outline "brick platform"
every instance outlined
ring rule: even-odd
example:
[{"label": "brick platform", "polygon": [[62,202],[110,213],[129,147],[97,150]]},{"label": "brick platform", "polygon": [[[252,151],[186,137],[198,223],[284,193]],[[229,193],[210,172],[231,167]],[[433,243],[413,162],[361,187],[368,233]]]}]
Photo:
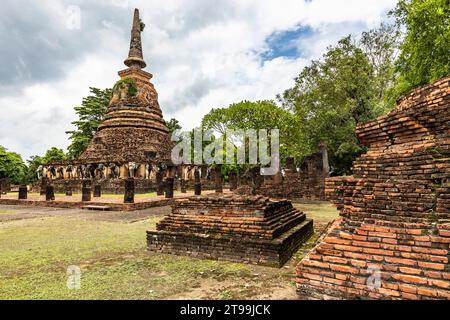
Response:
[{"label": "brick platform", "polygon": [[305,298],[314,297],[391,299],[450,299],[450,267],[449,263],[450,227],[450,78],[444,78],[432,84],[418,89],[400,100],[396,109],[388,115],[357,127],[357,134],[361,142],[368,146],[369,151],[354,162],[354,177],[329,178],[326,182],[326,196],[337,205],[341,212],[341,218],[336,221],[319,243],[297,267],[297,282],[300,295]]},{"label": "brick platform", "polygon": [[128,204],[123,203],[123,198],[98,198],[94,201],[85,202],[81,201],[81,195],[71,197],[63,196],[57,196],[55,201],[46,201],[44,196],[29,196],[27,200],[18,200],[17,195],[10,194],[6,196],[2,196],[0,199],[0,205],[9,205],[42,207],[63,208],[82,208],[88,206],[102,206],[109,207],[115,211],[134,211],[166,206],[174,204],[176,199],[182,199],[193,195],[193,191],[187,194],[176,194],[174,199],[167,199],[163,196],[155,197],[135,197],[135,203]]},{"label": "brick platform", "polygon": [[147,237],[149,250],[163,253],[192,256],[200,258],[215,259],[258,264],[279,267],[286,263],[299,247],[313,232],[313,220],[308,220],[304,214],[293,207],[290,201],[285,200],[275,201],[262,196],[218,195],[193,197],[177,201],[170,215],[157,225],[157,231],[147,231]]}]

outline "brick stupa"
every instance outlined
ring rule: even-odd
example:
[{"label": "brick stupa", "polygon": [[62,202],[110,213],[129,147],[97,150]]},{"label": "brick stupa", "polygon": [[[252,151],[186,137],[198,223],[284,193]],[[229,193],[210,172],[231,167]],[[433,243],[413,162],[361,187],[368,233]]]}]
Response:
[{"label": "brick stupa", "polygon": [[322,298],[327,295],[336,298],[354,299],[358,298],[389,299],[450,299],[450,141],[450,79],[448,77],[418,89],[400,100],[396,109],[387,115],[357,127],[357,136],[368,148],[368,152],[354,162],[354,177],[329,178],[326,182],[326,195],[341,209],[341,218],[337,220],[320,242],[297,267],[297,281],[300,296]]},{"label": "brick stupa", "polygon": [[169,131],[163,118],[162,112],[158,102],[158,95],[151,81],[153,75],[141,69],[147,67],[143,57],[141,38],[142,26],[138,9],[135,9],[129,55],[125,62],[127,69],[119,72],[121,80],[114,86],[113,93],[106,116],[87,149],[78,160],[83,163],[105,163],[112,162],[125,163],[129,162],[144,163],[153,158],[169,161],[172,144],[169,137]]},{"label": "brick stupa", "polygon": [[305,214],[294,208],[291,202],[286,200],[275,201],[263,196],[237,195],[227,195],[220,194],[216,195],[192,197],[188,199],[178,200],[173,208],[172,213],[157,225],[157,231],[148,231],[147,236],[149,251],[173,254],[195,256],[193,257],[243,262],[278,267],[282,266],[313,232],[313,221],[306,218]]}]

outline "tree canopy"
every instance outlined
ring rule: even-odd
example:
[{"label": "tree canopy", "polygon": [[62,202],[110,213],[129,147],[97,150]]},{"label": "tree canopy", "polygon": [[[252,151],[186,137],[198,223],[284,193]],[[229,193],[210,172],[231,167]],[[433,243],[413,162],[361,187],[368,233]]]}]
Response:
[{"label": "tree canopy", "polygon": [[328,145],[331,165],[335,174],[345,174],[350,173],[352,160],[364,150],[356,138],[355,129],[357,123],[367,121],[380,115],[389,107],[385,104],[382,92],[386,91],[391,74],[389,70],[391,64],[392,44],[383,39],[382,34],[386,32],[380,29],[364,34],[359,45],[351,36],[341,39],[336,46],[330,47],[321,60],[313,61],[310,66],[305,67],[295,81],[294,87],[285,91],[279,98],[285,108],[294,112],[297,116],[300,124],[298,128],[304,138],[300,143],[304,144],[302,149],[307,151],[305,155],[315,152],[320,142]]},{"label": "tree canopy", "polygon": [[242,102],[233,104],[226,108],[221,108],[213,109],[202,119],[202,127],[205,129],[210,129],[217,132],[221,135],[226,134],[227,130],[242,130],[253,129],[257,130],[264,129],[268,130],[279,129],[280,133],[280,152],[282,156],[292,156],[299,155],[303,153],[301,141],[301,131],[298,130],[299,125],[298,118],[292,113],[278,106],[272,101],[259,101],[255,102],[243,101]]},{"label": "tree canopy", "polygon": [[182,129],[181,125],[180,125],[178,120],[174,118],[173,118],[168,122],[166,124],[168,128],[170,133],[172,133],[178,130],[180,130]]},{"label": "tree canopy", "polygon": [[401,50],[396,65],[399,76],[396,88],[396,95],[403,94],[410,90],[433,81],[442,77],[450,75],[450,5],[448,0],[400,0],[392,14],[396,17],[398,25],[404,29],[404,40],[401,45]]},{"label": "tree canopy", "polygon": [[27,161],[28,166],[27,167],[26,174],[27,182],[30,183],[37,181],[37,170],[39,166],[48,164],[53,161],[63,161],[69,159],[63,150],[55,147],[50,148],[52,149],[47,150],[44,156],[31,156]]},{"label": "tree canopy", "polygon": [[112,89],[106,89],[90,88],[91,94],[90,96],[83,98],[82,105],[74,108],[79,118],[78,120],[72,123],[77,129],[66,133],[70,135],[69,139],[73,141],[68,148],[68,155],[70,159],[76,159],[85,151],[97,130],[107,111],[110,100],[112,96]]},{"label": "tree canopy", "polygon": [[8,152],[6,148],[0,146],[0,178],[7,178],[11,179],[11,182],[15,184],[20,184],[25,182],[26,166],[20,155],[14,152]]}]

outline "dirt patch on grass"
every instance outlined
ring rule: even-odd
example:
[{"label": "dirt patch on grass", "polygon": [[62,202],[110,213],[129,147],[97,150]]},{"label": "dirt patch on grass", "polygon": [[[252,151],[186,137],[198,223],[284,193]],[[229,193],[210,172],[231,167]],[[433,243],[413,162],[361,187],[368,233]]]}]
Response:
[{"label": "dirt patch on grass", "polygon": [[152,208],[144,210],[128,212],[112,211],[93,211],[77,209],[65,209],[36,207],[30,207],[0,206],[0,222],[6,222],[20,220],[58,216],[73,217],[96,221],[115,222],[126,222],[131,223],[145,220],[151,217],[162,217],[169,214],[172,211],[170,206]]},{"label": "dirt patch on grass", "polygon": [[89,211],[88,215],[85,210],[84,212],[87,219],[100,221],[121,222],[125,222],[132,223],[145,220],[151,217],[162,217],[171,213],[171,206],[166,206],[164,207],[151,208],[145,210],[128,212],[106,211]]}]

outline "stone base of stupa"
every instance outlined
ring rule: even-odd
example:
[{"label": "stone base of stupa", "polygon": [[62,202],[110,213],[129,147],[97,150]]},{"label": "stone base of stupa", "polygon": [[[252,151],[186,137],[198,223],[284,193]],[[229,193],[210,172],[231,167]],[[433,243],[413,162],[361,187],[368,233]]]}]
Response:
[{"label": "stone base of stupa", "polygon": [[148,251],[170,254],[189,256],[206,259],[223,260],[242,263],[248,263],[276,267],[280,267],[286,263],[299,248],[313,233],[313,220],[306,219],[306,215],[293,207],[291,202],[286,200],[275,201],[263,196],[215,195],[194,197],[177,201],[170,215],[157,225],[157,231],[147,231]]}]

